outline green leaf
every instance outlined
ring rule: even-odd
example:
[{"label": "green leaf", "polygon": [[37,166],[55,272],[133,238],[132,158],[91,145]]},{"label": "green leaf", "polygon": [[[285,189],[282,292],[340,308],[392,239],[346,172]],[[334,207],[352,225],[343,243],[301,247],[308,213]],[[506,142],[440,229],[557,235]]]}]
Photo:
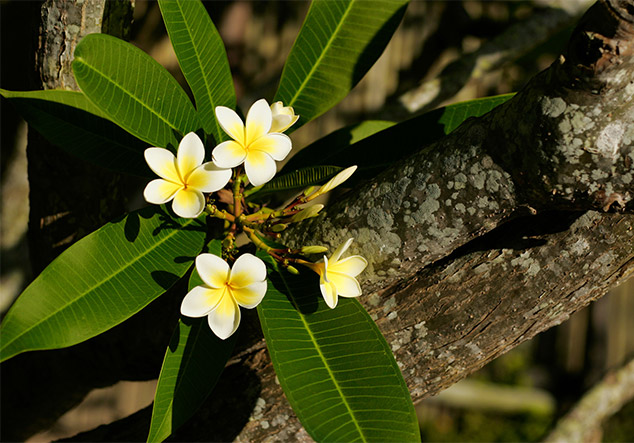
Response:
[{"label": "green leaf", "polygon": [[[211,331],[206,317],[193,319],[184,317],[178,322],[165,355],[156,390],[148,441],[163,441],[190,418],[197,410],[214,388],[233,350],[237,337],[237,333],[225,340],[221,340]],[[196,271],[191,274],[189,285],[190,290],[203,283]],[[215,240],[210,244],[209,252],[221,256],[221,241]]]},{"label": "green leaf", "polygon": [[72,155],[111,170],[150,177],[154,175],[147,166],[142,153],[148,145],[132,136],[110,121],[104,113],[80,92],[64,90],[22,91],[11,91],[0,89],[0,94],[11,102],[32,127],[53,143]]},{"label": "green leaf", "polygon": [[160,207],[152,206],[128,215],[119,221],[108,224],[74,244],[53,261],[26,289],[16,301],[4,319],[0,331],[2,338],[0,353],[2,361],[25,351],[66,347],[84,341],[109,329],[133,315],[171,287],[188,269],[204,243],[206,228],[198,219],[174,219]]},{"label": "green leaf", "polygon": [[407,0],[324,0],[313,2],[285,65],[275,100],[282,100],[285,106],[292,106],[301,119],[290,129],[295,129],[325,112],[345,97],[348,93],[361,79],[382,53],[401,20],[406,8]]},{"label": "green leaf", "polygon": [[352,144],[346,141],[345,131],[352,129],[343,128],[341,136],[326,143],[319,140],[303,149],[296,157],[292,158],[284,168],[297,168],[309,165],[321,165],[325,164],[345,167],[358,164],[359,168],[348,183],[375,175],[393,163],[404,158],[450,133],[468,118],[481,116],[510,99],[514,94],[506,94],[458,103],[423,114],[387,128]]},{"label": "green leaf", "polygon": [[[273,269],[269,274],[269,289],[258,309],[262,328],[278,379],[293,409],[309,434],[317,441],[420,441],[416,416],[409,392],[389,347],[373,321],[357,300],[340,298],[337,307],[331,310],[325,304],[319,290],[319,281],[316,274],[295,276]],[[270,259],[262,257],[270,263]]]},{"label": "green leaf", "polygon": [[260,188],[253,188],[253,192],[245,192],[246,197],[252,196],[252,198],[261,198],[267,195],[306,187],[322,183],[329,179],[343,169],[341,167],[324,165],[322,166],[309,167],[294,171],[274,178]]},{"label": "green leaf", "polygon": [[167,71],[147,54],[127,42],[106,34],[89,34],[80,41],[74,52],[73,70],[78,84],[87,97],[103,111],[114,122],[132,134],[154,146],[175,148],[183,135],[199,128],[199,122],[195,109],[184,91]]},{"label": "green leaf", "polygon": [[184,75],[192,90],[196,103],[199,117],[205,133],[212,135],[217,144],[227,137],[216,120],[214,110],[216,106],[226,106],[235,110],[236,100],[232,77],[223,42],[202,3],[196,0],[160,0],[159,5],[168,33]]},{"label": "green leaf", "polygon": [[388,128],[395,125],[395,122],[375,120],[368,120],[360,123],[348,126],[335,131],[321,138],[300,151],[290,159],[282,169],[282,172],[286,171],[290,171],[310,165],[321,164],[325,155],[332,159],[339,152],[363,139]]}]

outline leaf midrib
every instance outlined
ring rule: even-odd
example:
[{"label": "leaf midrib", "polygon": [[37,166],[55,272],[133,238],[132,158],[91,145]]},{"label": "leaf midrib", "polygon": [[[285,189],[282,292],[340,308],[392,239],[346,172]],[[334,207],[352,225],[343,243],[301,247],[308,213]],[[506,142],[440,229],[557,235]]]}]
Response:
[{"label": "leaf midrib", "polygon": [[184,134],[182,133],[185,132],[178,128],[176,124],[169,121],[160,114],[156,112],[153,108],[148,105],[130,91],[112,79],[103,72],[98,69],[89,63],[84,58],[80,57],[76,57],[75,59],[78,63],[82,63],[94,72],[98,74],[107,81],[111,83],[115,87],[127,94],[130,97],[157,117],[165,123],[170,127],[175,130],[180,134]]},{"label": "leaf midrib", "polygon": [[[355,416],[353,411],[347,401],[340,386],[339,385],[325,357],[319,348],[318,343],[304,317],[300,312],[296,304],[293,298],[292,303],[297,311],[302,322],[311,340],[314,344],[315,348],[327,371],[349,414],[363,442],[368,442]],[[279,271],[278,274],[282,280],[289,294],[293,294],[284,275]]]},{"label": "leaf midrib", "polygon": [[331,37],[327,42],[325,46],[317,60],[313,65],[294,95],[286,106],[294,106],[295,101],[302,91],[312,76],[330,48],[333,42],[336,38],[345,20],[349,14],[352,9],[355,0],[350,0],[347,8],[336,27]]},{"label": "leaf midrib", "polygon": [[[104,283],[110,280],[119,274],[158,247],[173,236],[180,232],[181,229],[177,229],[170,233],[161,240],[155,243],[143,253],[113,273],[107,278],[101,280],[83,292],[77,297],[71,300],[56,311],[36,322],[31,327],[15,337],[8,342],[3,343],[2,349],[6,349],[14,342],[22,337],[28,332],[33,330],[50,318],[57,315],[69,306],[73,304]],[[197,219],[192,219],[181,226],[184,228]]]},{"label": "leaf midrib", "polygon": [[[185,19],[185,15],[181,6],[181,2],[177,1],[176,3],[183,19],[184,24],[191,41],[197,59],[199,63],[201,75],[205,84],[205,91],[213,112],[214,108],[214,101],[211,92],[209,83],[207,77],[204,72],[202,68],[202,63],[200,63],[201,58],[198,51],[198,47],[188,25],[188,23]],[[222,137],[222,131],[220,126],[216,118],[212,118],[216,128],[216,132],[215,136],[217,136],[219,141]]]}]

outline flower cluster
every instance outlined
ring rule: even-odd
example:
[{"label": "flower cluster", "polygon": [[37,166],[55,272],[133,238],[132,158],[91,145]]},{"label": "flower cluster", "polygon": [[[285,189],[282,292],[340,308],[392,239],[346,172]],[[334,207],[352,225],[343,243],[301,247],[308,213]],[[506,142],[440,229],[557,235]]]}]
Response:
[{"label": "flower cluster", "polygon": [[[356,165],[341,171],[318,189],[308,188],[282,209],[272,210],[266,207],[246,203],[244,189],[246,182],[254,186],[253,192],[273,178],[277,169],[276,162],[284,160],[293,148],[290,138],[283,133],[299,119],[293,109],[277,102],[269,106],[264,98],[251,105],[244,123],[234,110],[221,106],[216,107],[215,114],[219,124],[230,139],[220,143],[212,150],[211,161],[205,162],[205,150],[202,140],[194,133],[187,133],[179,144],[176,155],[164,148],[152,147],[145,150],[145,158],[149,166],[160,178],[150,181],[143,192],[147,202],[157,204],[172,202],[172,209],[177,216],[194,219],[203,213],[225,221],[226,235],[222,243],[222,256],[234,264],[232,268],[223,258],[207,253],[197,256],[195,265],[203,284],[192,289],[184,298],[181,307],[182,315],[193,317],[207,316],[210,328],[221,340],[230,337],[239,326],[241,316],[240,307],[251,309],[260,303],[267,291],[266,266],[262,260],[249,253],[239,254],[235,241],[237,234],[243,231],[255,245],[266,252],[289,272],[298,273],[293,264],[299,264],[308,267],[320,276],[320,289],[326,303],[331,309],[337,305],[338,297],[356,297],[361,295],[361,288],[356,278],[367,265],[367,261],[359,255],[341,258],[354,239],[349,239],[328,258],[324,255],[317,264],[304,259],[305,254],[324,253],[328,249],[320,246],[307,246],[296,250],[270,246],[266,236],[277,240],[289,224],[318,216],[323,204],[308,203],[344,182],[355,172]],[[209,199],[204,196],[216,192],[217,199]]]}]

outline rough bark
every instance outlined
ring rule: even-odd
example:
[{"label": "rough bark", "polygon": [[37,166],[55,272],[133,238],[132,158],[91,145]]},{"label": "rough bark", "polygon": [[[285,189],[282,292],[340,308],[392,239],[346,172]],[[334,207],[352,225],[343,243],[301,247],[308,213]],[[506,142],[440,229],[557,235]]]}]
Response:
[{"label": "rough bark", "polygon": [[[536,334],[567,319],[569,315],[605,293],[608,288],[629,275],[634,267],[633,165],[634,161],[634,18],[634,0],[598,2],[583,18],[572,38],[567,53],[549,69],[535,78],[511,101],[486,116],[466,122],[450,136],[408,158],[331,206],[325,216],[296,230],[297,242],[335,246],[348,237],[356,237],[352,252],[369,258],[362,300],[391,345],[415,400],[432,395]],[[209,401],[185,428],[172,436],[176,440],[309,440],[282,394],[260,334],[250,330]],[[149,416],[146,410],[127,420],[77,437],[83,440],[135,440],[145,438],[140,430],[148,428]],[[97,380],[109,367],[96,367],[93,376]],[[234,419],[229,424],[210,419],[229,415]],[[139,368],[128,368],[127,376],[143,373]],[[254,317],[245,317],[243,323],[258,322]]]}]

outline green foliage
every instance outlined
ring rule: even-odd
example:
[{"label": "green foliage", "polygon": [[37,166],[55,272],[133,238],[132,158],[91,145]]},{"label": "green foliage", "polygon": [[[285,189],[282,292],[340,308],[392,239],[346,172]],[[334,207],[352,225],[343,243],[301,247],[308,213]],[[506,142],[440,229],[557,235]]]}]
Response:
[{"label": "green foliage", "polygon": [[181,137],[187,133],[199,129],[200,125],[195,109],[184,91],[167,71],[147,54],[127,42],[105,34],[89,34],[80,41],[74,53],[73,69],[77,83],[86,96],[104,112],[114,122],[132,134],[154,146],[176,148]]},{"label": "green foliage", "polygon": [[[234,237],[242,231],[272,255],[260,254],[269,266],[268,291],[257,311],[277,375],[291,405],[309,434],[318,441],[417,441],[421,439],[410,395],[388,344],[358,300],[341,298],[336,309],[329,309],[320,295],[318,277],[310,271],[295,276],[280,270],[276,261],[297,264],[296,251],[263,236],[261,226],[276,224],[306,201],[300,199],[277,211],[252,203],[261,197],[323,183],[348,165],[360,165],[361,176],[372,174],[447,134],[468,118],[481,115],[508,99],[507,95],[452,105],[403,122],[367,121],[338,131],[312,144],[286,164],[287,173],[244,193],[244,177],[236,173],[229,198],[225,189],[208,209],[208,216],[223,219],[230,232],[209,242],[210,252],[224,258],[239,256]],[[142,154],[147,145],[175,149],[184,134],[202,129],[216,144],[227,138],[213,113],[216,106],[235,108],[236,99],[227,57],[220,36],[201,2],[189,0],[159,0],[159,6],[180,65],[194,95],[197,110],[174,78],[145,52],[110,35],[92,34],[83,38],[74,52],[73,71],[82,92],[62,91],[15,92],[0,90],[45,137],[74,155],[111,169],[137,174],[149,173]],[[181,220],[157,206],[137,211],[88,235],[59,256],[23,293],[2,322],[0,355],[3,361],[24,351],[70,346],[104,332],[142,309],[183,277],[212,233],[200,219]],[[294,108],[301,120],[292,129],[317,117],[344,98],[379,57],[404,14],[407,0],[314,0],[284,68],[275,100]],[[233,349],[237,335],[221,341],[210,331],[206,318],[179,320],[166,353],[156,392],[148,441],[162,441],[188,420],[213,389]],[[225,205],[228,201],[239,202],[246,195],[252,200],[243,213],[241,204]],[[190,289],[202,282],[196,271],[189,280]]]},{"label": "green foliage", "polygon": [[116,222],[108,224],[74,244],[49,265],[21,295],[7,314],[0,330],[2,337],[0,352],[2,361],[25,351],[66,347],[88,339],[101,333],[120,323],[140,310],[174,284],[186,272],[195,256],[199,253],[205,239],[205,229],[197,219],[174,219],[159,207],[151,207],[130,214]]},{"label": "green foliage", "polygon": [[[358,179],[376,174],[390,165],[448,134],[469,118],[483,115],[511,98],[513,93],[453,104],[424,114],[395,125],[390,125],[386,122],[365,126],[357,125],[340,130],[327,142],[319,140],[300,151],[287,165],[285,169],[301,168],[310,165],[328,164],[343,167],[358,165],[359,169],[353,178]],[[379,127],[383,123],[388,128],[374,133],[373,128]]]},{"label": "green foliage", "polygon": [[159,4],[166,28],[183,73],[193,93],[195,100],[200,121],[206,134],[212,135],[217,144],[226,137],[224,132],[216,121],[214,110],[216,106],[223,106],[235,108],[236,102],[235,93],[229,65],[222,40],[201,2],[186,0],[160,0]]},{"label": "green foliage", "polygon": [[285,106],[292,106],[301,119],[291,129],[295,129],[325,112],[345,97],[350,90],[357,84],[381,54],[399,23],[406,9],[407,0],[322,0],[313,2],[285,65],[275,99],[283,101]]},{"label": "green foliage", "polygon": [[[223,341],[212,334],[207,323],[207,317],[194,319],[188,318],[180,319],[175,329],[166,352],[156,391],[148,442],[163,441],[190,418],[211,392],[216,384],[235,345],[237,333]],[[204,283],[194,269],[189,280],[189,290]],[[221,255],[220,240],[214,240],[209,247],[209,252]]]},{"label": "green foliage", "polygon": [[143,157],[143,152],[147,145],[131,135],[109,120],[106,115],[80,92],[63,90],[25,91],[10,91],[0,89],[0,94],[11,101],[30,125],[50,141],[70,154],[105,168],[120,172],[138,175],[149,176],[153,175],[149,169]]},{"label": "green foliage", "polygon": [[293,190],[302,189],[306,187],[322,183],[329,179],[343,169],[341,167],[324,165],[295,170],[286,174],[275,177],[260,188],[255,188],[256,192],[251,193],[252,198],[261,198],[270,194]]},{"label": "green foliage", "polygon": [[295,276],[278,270],[269,258],[263,257],[272,267],[267,294],[258,308],[261,324],[278,378],[291,405],[308,433],[317,441],[419,441],[417,420],[408,390],[389,347],[374,322],[356,300],[342,298],[335,309],[328,308],[320,295],[318,280],[314,274]]}]

